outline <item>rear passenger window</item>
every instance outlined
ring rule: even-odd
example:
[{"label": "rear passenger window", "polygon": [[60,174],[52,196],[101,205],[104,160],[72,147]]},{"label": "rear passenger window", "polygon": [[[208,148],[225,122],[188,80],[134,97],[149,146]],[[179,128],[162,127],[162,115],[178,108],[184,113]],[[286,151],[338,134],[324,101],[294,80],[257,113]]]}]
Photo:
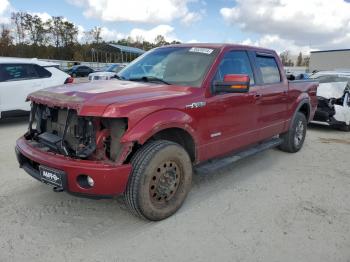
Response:
[{"label": "rear passenger window", "polygon": [[34,68],[34,66],[30,64],[2,64],[0,68],[0,79],[2,82],[5,81],[12,81],[28,79],[38,78],[38,75]]},{"label": "rear passenger window", "polygon": [[223,81],[224,76],[228,74],[244,74],[249,76],[250,78],[250,83],[251,85],[255,83],[253,72],[250,63],[247,53],[244,51],[231,51],[226,53],[222,60],[220,64],[214,80],[219,81]]},{"label": "rear passenger window", "polygon": [[268,84],[277,83],[281,82],[281,78],[278,66],[274,57],[262,56],[257,56],[256,59],[257,63],[257,67],[258,67],[261,73],[263,82],[264,84]]},{"label": "rear passenger window", "polygon": [[34,65],[34,67],[40,79],[41,78],[47,78],[52,76],[52,73],[44,68],[38,65]]}]

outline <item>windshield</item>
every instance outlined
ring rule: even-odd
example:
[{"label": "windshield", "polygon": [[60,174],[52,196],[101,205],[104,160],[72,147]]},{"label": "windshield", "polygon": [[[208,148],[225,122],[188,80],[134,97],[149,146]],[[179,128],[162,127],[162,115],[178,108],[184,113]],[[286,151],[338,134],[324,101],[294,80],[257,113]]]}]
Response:
[{"label": "windshield", "polygon": [[170,84],[183,85],[187,86],[200,87],[207,72],[218,52],[217,49],[190,47],[169,47],[167,48],[161,48],[152,50],[135,60],[125,68],[119,72],[118,76],[123,79],[134,81],[149,81],[160,82]]}]

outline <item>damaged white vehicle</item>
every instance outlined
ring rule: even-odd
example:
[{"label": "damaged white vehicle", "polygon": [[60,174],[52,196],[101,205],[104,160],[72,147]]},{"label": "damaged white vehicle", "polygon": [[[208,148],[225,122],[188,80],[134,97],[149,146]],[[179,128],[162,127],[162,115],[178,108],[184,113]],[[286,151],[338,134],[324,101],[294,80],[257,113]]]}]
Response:
[{"label": "damaged white vehicle", "polygon": [[317,111],[314,118],[314,122],[321,122],[335,127],[340,129],[344,131],[350,131],[350,73],[332,72],[319,72],[309,77],[319,81],[320,84],[317,91],[318,103]]}]

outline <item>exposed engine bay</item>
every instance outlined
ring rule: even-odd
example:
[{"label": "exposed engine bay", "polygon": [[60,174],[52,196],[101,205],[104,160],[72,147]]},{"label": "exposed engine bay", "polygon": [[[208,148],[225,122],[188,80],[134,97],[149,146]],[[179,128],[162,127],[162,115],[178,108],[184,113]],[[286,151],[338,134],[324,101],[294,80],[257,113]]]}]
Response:
[{"label": "exposed engine bay", "polygon": [[29,126],[29,130],[25,137],[43,150],[60,154],[74,158],[87,159],[93,159],[100,160],[104,159],[113,161],[117,160],[122,148],[120,141],[121,136],[123,135],[127,127],[126,119],[108,119],[93,117],[86,117],[78,116],[76,111],[72,109],[62,108],[54,108],[43,105],[32,103]]},{"label": "exposed engine bay", "polygon": [[327,122],[331,124],[341,124],[350,125],[350,88],[347,82],[334,82],[330,83],[320,83],[317,91],[318,103],[318,107],[315,115],[314,120],[318,121]]}]

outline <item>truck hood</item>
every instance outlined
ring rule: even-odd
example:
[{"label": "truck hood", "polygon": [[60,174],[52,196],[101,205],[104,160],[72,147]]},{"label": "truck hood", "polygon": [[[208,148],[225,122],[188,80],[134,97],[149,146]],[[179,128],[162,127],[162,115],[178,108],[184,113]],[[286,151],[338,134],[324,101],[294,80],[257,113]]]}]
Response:
[{"label": "truck hood", "polygon": [[192,88],[180,86],[127,81],[111,80],[103,80],[80,84],[65,85],[44,89],[30,94],[27,99],[36,103],[46,105],[52,107],[68,108],[77,110],[79,115],[92,116],[102,116],[105,110],[109,105],[124,106],[137,103],[142,103],[175,97],[190,95]]}]

